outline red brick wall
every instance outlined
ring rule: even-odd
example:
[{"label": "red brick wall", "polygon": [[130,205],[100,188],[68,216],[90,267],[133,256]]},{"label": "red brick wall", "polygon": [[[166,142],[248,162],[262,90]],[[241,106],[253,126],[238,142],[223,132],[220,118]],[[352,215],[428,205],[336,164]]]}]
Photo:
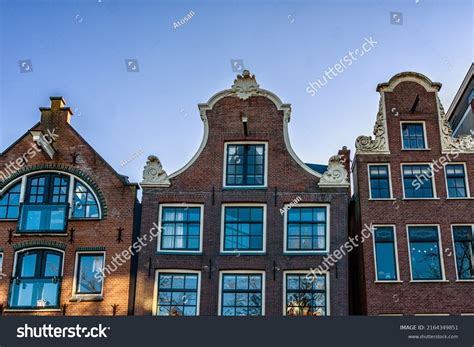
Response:
[{"label": "red brick wall", "polygon": [[[258,96],[244,100],[234,97],[227,97],[219,101],[207,115],[209,127],[209,137],[206,145],[200,156],[188,169],[172,179],[170,188],[143,188],[141,236],[148,233],[154,222],[158,222],[159,203],[168,202],[204,203],[203,255],[156,255],[157,244],[155,240],[139,254],[137,286],[136,314],[147,315],[152,313],[155,273],[155,269],[189,269],[202,271],[200,315],[216,315],[218,311],[219,270],[240,269],[264,270],[266,274],[266,315],[281,315],[283,308],[283,271],[295,269],[307,270],[319,266],[322,256],[283,256],[283,218],[278,210],[300,195],[303,202],[325,202],[331,204],[331,250],[347,241],[347,230],[349,189],[320,189],[317,185],[319,179],[306,171],[290,156],[283,139],[283,115],[269,99]],[[220,255],[221,204],[228,202],[258,202],[267,204],[267,246],[265,255]],[[268,189],[223,189],[224,143],[228,141],[252,141],[268,141]],[[331,315],[344,315],[348,314],[347,259],[339,261],[337,270],[331,269]],[[241,112],[248,116],[248,137],[244,135]],[[273,261],[280,269],[273,280]],[[212,264],[211,279],[207,268],[211,260]]]},{"label": "red brick wall", "polygon": [[[363,274],[360,278],[359,288],[364,291],[360,293],[362,307],[358,311],[372,315],[391,313],[401,313],[410,315],[417,313],[448,313],[453,314],[474,313],[474,303],[471,299],[474,288],[474,282],[468,283],[456,282],[455,262],[451,232],[451,224],[466,223],[474,224],[474,199],[447,200],[446,183],[444,170],[439,170],[435,175],[436,192],[439,199],[433,200],[403,200],[401,172],[400,163],[421,162],[431,162],[442,157],[435,92],[427,92],[419,83],[406,81],[396,86],[393,92],[385,92],[385,104],[389,141],[390,155],[356,155],[356,163],[357,173],[354,178],[357,182],[356,203],[360,208],[360,224],[395,224],[398,248],[399,268],[402,283],[374,283],[375,279],[373,240],[363,245],[361,249],[363,256]],[[439,224],[441,233],[441,249],[443,253],[445,275],[448,282],[430,283],[410,283],[410,270],[406,224]],[[390,163],[394,201],[369,201],[368,171],[367,163]],[[400,122],[405,120],[410,121],[425,121],[429,150],[419,151],[402,151]],[[474,188],[474,155],[461,154],[453,161],[466,163],[471,195]],[[410,111],[417,95],[419,95],[419,103],[413,115]]]},{"label": "red brick wall", "polygon": [[[133,210],[136,194],[136,186],[125,184],[115,173],[72,128],[66,121],[68,111],[64,109],[57,110],[52,114],[47,110],[43,110],[43,122],[34,128],[46,132],[47,128],[56,128],[56,132],[59,136],[54,145],[58,151],[52,160],[43,153],[39,153],[27,163],[26,168],[44,164],[61,164],[73,169],[79,169],[95,181],[104,197],[108,215],[102,220],[80,221],[69,220],[68,229],[75,228],[73,243],[69,242],[71,236],[37,236],[19,235],[13,236],[12,243],[8,243],[9,229],[16,229],[17,221],[0,221],[0,248],[3,248],[3,272],[8,276],[0,280],[0,304],[7,309],[8,294],[11,275],[13,270],[14,252],[13,246],[24,241],[35,240],[47,240],[59,242],[67,245],[64,258],[64,269],[60,299],[60,305],[67,304],[66,315],[112,315],[112,304],[118,304],[117,315],[126,315],[128,310],[130,262],[126,263],[115,272],[105,278],[103,300],[96,302],[71,302],[76,250],[79,247],[105,247],[106,256],[105,261],[106,265],[110,263],[115,253],[119,253],[130,246],[132,237]],[[33,145],[32,136],[28,134],[0,156],[0,168],[4,170],[4,165],[22,156]],[[13,313],[6,310],[2,314],[53,315],[60,315],[62,312],[46,312],[38,310],[33,312]],[[123,243],[116,242],[119,227],[123,228],[122,237]],[[75,152],[79,155],[76,160],[77,164],[73,164],[71,154]]]}]

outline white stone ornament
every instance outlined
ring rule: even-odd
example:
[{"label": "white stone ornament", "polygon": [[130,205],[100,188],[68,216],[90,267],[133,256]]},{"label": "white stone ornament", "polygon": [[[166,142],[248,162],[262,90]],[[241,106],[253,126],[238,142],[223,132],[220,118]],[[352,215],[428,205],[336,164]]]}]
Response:
[{"label": "white stone ornament", "polygon": [[163,169],[160,160],[155,155],[150,155],[144,168],[143,175],[143,180],[141,183],[142,186],[155,187],[170,187],[170,181],[167,174]]},{"label": "white stone ornament", "polygon": [[356,154],[365,154],[372,153],[385,154],[389,154],[387,130],[386,119],[386,115],[384,105],[384,98],[382,93],[379,104],[379,110],[377,116],[376,122],[373,133],[374,135],[374,139],[370,136],[359,136],[356,140]]},{"label": "white stone ornament", "polygon": [[442,149],[443,153],[449,153],[453,152],[462,153],[474,153],[474,137],[471,135],[465,135],[458,137],[453,137],[453,132],[450,124],[448,120],[441,102],[438,96],[437,100],[440,130]]},{"label": "white stone ornament", "polygon": [[234,83],[231,88],[235,95],[241,99],[245,100],[249,98],[250,96],[263,94],[259,86],[256,81],[255,75],[252,75],[248,70],[244,70],[241,75],[237,75],[237,77],[234,81]]},{"label": "white stone ornament", "polygon": [[343,157],[339,155],[335,155],[330,158],[327,170],[320,179],[318,185],[321,187],[349,187],[348,173],[344,165]]}]

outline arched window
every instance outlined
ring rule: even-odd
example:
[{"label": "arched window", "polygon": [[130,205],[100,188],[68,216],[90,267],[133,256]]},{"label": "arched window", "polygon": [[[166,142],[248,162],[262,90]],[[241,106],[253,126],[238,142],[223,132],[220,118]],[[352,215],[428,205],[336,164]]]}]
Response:
[{"label": "arched window", "polygon": [[79,181],[77,179],[75,183],[73,203],[74,208],[73,209],[72,218],[99,218],[99,211],[97,202],[94,196],[90,190],[83,184]]},{"label": "arched window", "polygon": [[63,253],[57,250],[36,248],[22,251],[17,253],[14,272],[14,277],[11,283],[9,301],[9,308],[21,308],[25,309],[38,308],[59,308],[59,296],[61,284],[62,271]]},{"label": "arched window", "polygon": [[0,198],[0,219],[17,219],[19,213],[20,197],[21,185],[19,182],[3,194]]}]

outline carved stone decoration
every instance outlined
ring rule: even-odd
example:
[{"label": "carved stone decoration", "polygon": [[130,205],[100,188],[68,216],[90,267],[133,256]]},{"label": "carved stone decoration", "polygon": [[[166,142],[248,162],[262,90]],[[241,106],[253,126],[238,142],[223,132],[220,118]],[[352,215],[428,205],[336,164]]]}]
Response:
[{"label": "carved stone decoration", "polygon": [[376,122],[373,133],[375,137],[373,138],[370,136],[359,136],[356,140],[356,154],[389,154],[387,130],[386,119],[383,102],[384,102],[383,93],[379,103],[379,110],[377,116]]},{"label": "carved stone decoration", "polygon": [[349,187],[348,173],[344,165],[343,158],[341,155],[333,155],[329,160],[329,164],[327,170],[320,179],[318,185],[321,187]]},{"label": "carved stone decoration", "polygon": [[237,75],[237,77],[234,81],[234,83],[231,88],[231,92],[241,99],[245,100],[253,95],[257,95],[264,94],[259,85],[257,84],[255,76],[251,74],[248,70],[244,70],[241,75]]},{"label": "carved stone decoration", "polygon": [[155,155],[150,155],[144,168],[143,175],[143,180],[140,185],[149,186],[154,186],[158,187],[162,186],[166,187],[170,186],[170,181],[167,174],[163,169],[160,160]]},{"label": "carved stone decoration", "polygon": [[437,99],[439,119],[440,133],[441,137],[442,151],[445,152],[470,153],[474,153],[474,137],[471,135],[465,135],[458,137],[453,137],[453,132],[439,97]]}]

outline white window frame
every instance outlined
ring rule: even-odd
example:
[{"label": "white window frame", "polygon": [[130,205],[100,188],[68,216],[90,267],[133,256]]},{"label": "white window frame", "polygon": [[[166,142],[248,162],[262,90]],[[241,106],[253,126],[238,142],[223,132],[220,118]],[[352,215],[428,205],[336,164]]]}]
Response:
[{"label": "white window frame", "polygon": [[[369,193],[369,200],[395,200],[393,197],[392,179],[391,174],[391,167],[390,163],[370,163],[368,164],[367,165],[367,170]],[[388,172],[389,187],[390,197],[388,198],[374,198],[372,197],[371,184],[370,167],[372,166],[387,166]]]},{"label": "white window frame", "polygon": [[[456,281],[459,282],[474,282],[474,276],[470,279],[460,279],[458,275],[458,271],[457,260],[455,244],[454,237],[454,227],[459,226],[470,226],[472,231],[473,229],[474,231],[474,224],[470,224],[467,223],[463,224],[452,224],[451,227],[451,234],[452,248],[454,255],[454,260],[456,277]],[[474,255],[474,251],[472,255],[473,257]]]},{"label": "white window frame", "polygon": [[[455,200],[472,199],[471,197],[469,183],[468,175],[467,166],[465,162],[448,162],[443,164],[444,176],[445,180],[446,194],[446,198],[449,199]],[[448,179],[447,175],[446,166],[450,166],[448,165],[463,165],[464,169],[464,181],[466,189],[466,197],[449,197]]]},{"label": "white window frame", "polygon": [[[444,263],[443,251],[441,235],[440,228],[440,224],[406,224],[406,232],[408,251],[409,258],[410,278],[410,282],[417,283],[423,283],[444,282],[450,282],[446,278]],[[419,227],[417,226],[426,227],[432,227],[436,226],[438,233],[438,248],[440,261],[441,279],[437,280],[417,280],[413,279],[412,268],[411,250],[410,248],[409,227]]]},{"label": "white window frame", "polygon": [[[249,254],[265,254],[266,252],[267,216],[267,207],[266,203],[223,203],[221,206],[221,231],[220,254],[242,254],[244,255]],[[262,229],[263,234],[262,245],[262,250],[255,251],[249,250],[240,250],[234,251],[224,250],[225,240],[225,207],[263,207],[263,225]]]},{"label": "white window frame", "polygon": [[[435,176],[436,172],[434,170],[433,163],[425,162],[405,162],[400,164],[401,183],[403,192],[403,199],[406,200],[439,200],[439,198],[437,194],[436,184],[436,180]],[[431,180],[432,180],[433,196],[434,197],[421,198],[423,197],[417,198],[410,198],[406,197],[404,182],[404,172],[403,167],[406,166],[419,166],[423,165],[429,165],[433,174]]]},{"label": "white window frame", "polygon": [[[160,232],[157,239],[157,253],[172,253],[174,254],[179,253],[201,254],[203,248],[204,216],[204,204],[194,203],[164,203],[159,205],[159,210],[158,223]],[[161,250],[161,242],[163,234],[162,221],[162,215],[163,207],[180,207],[184,208],[191,207],[200,207],[200,228],[199,245],[199,249],[197,250],[176,249],[170,250]]]},{"label": "white window frame", "polygon": [[[403,282],[400,277],[399,265],[398,248],[396,226],[395,224],[373,224],[373,251],[375,279],[375,283],[399,283]],[[394,236],[394,240],[393,244],[395,256],[395,263],[397,279],[395,280],[382,280],[378,279],[377,263],[377,259],[375,235],[375,229],[378,227],[391,227],[393,231]]]},{"label": "white window frame", "polygon": [[256,274],[262,274],[262,297],[261,316],[265,316],[265,302],[266,298],[265,294],[266,280],[266,274],[264,270],[223,270],[219,272],[219,280],[218,303],[218,316],[222,316],[221,312],[222,306],[222,296],[223,274],[243,274],[247,275]]},{"label": "white window frame", "polygon": [[[245,188],[250,189],[268,188],[268,142],[264,141],[229,141],[224,143],[224,158],[223,175],[223,187],[229,189],[235,188],[237,189],[241,189]],[[264,165],[264,185],[227,185],[226,179],[227,167],[227,149],[228,145],[260,145],[263,144],[265,148]]]},{"label": "white window frame", "polygon": [[325,254],[329,253],[330,247],[330,231],[331,229],[330,224],[331,220],[330,215],[330,203],[299,203],[291,208],[308,207],[326,207],[326,225],[325,250],[299,250],[295,251],[291,250],[287,250],[288,219],[287,216],[289,209],[285,207],[292,205],[289,203],[284,205],[284,214],[283,213],[284,223],[284,228],[283,253],[290,255],[313,254]]},{"label": "white window frame", "polygon": [[5,275],[3,272],[3,265],[4,255],[3,251],[0,251],[0,280],[4,274]]},{"label": "white window frame", "polygon": [[[296,274],[308,276],[308,270],[306,269],[304,270],[289,270],[283,271],[283,316],[287,315],[286,308],[287,310],[286,304],[287,282],[287,277],[286,279],[287,274]],[[322,271],[316,275],[320,276],[325,275],[326,291],[326,316],[330,316],[330,310],[331,312],[330,305],[330,271]]]},{"label": "white window frame", "polygon": [[191,274],[197,274],[197,286],[196,309],[196,316],[200,316],[200,307],[201,285],[201,271],[197,270],[179,269],[155,269],[155,281],[153,295],[153,300],[152,315],[157,317],[158,311],[158,294],[159,282],[158,284],[160,274],[168,273]]},{"label": "white window frame", "polygon": [[93,293],[78,293],[76,292],[78,284],[77,281],[77,276],[79,269],[80,265],[79,260],[81,254],[92,255],[103,255],[103,265],[102,274],[104,274],[104,270],[106,266],[106,251],[77,251],[75,255],[75,260],[74,273],[72,291],[72,298],[80,298],[82,299],[103,297],[106,276],[102,277],[101,290],[101,294]]},{"label": "white window frame", "polygon": [[[408,120],[404,121],[400,121],[400,126],[401,142],[402,150],[405,151],[423,151],[430,150],[428,143],[427,135],[426,130],[426,122],[424,121],[411,121]],[[403,125],[405,124],[422,124],[423,128],[423,134],[425,147],[423,148],[405,148],[404,146],[403,129]]]}]

